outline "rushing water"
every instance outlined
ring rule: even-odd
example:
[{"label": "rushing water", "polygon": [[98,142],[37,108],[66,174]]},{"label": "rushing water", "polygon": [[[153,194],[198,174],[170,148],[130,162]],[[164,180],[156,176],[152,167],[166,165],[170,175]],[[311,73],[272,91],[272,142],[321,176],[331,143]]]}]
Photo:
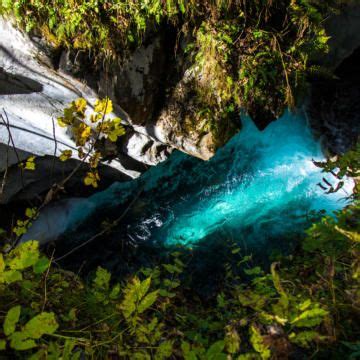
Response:
[{"label": "rushing water", "polygon": [[[332,183],[336,179],[323,173],[311,161],[323,159],[319,142],[314,139],[303,116],[286,114],[282,118],[271,124],[260,133],[249,118],[244,118],[242,131],[237,135],[207,163],[178,152],[174,153],[165,163],[151,169],[138,180],[125,183],[115,183],[108,189],[85,200],[76,199],[62,204],[62,208],[55,206],[46,211],[35,224],[28,237],[44,240],[67,232],[67,238],[73,242],[84,240],[99,231],[100,223],[105,218],[112,220],[121,215],[128,203],[142,191],[112,238],[127,239],[138,244],[143,242],[166,246],[177,244],[192,246],[216,237],[227,237],[239,242],[244,247],[256,248],[277,246],[281,240],[301,236],[308,225],[308,214],[323,209],[329,212],[343,207],[347,202],[343,199],[351,193],[352,182],[348,181],[343,189],[337,193],[327,195],[318,185],[324,176]],[[111,244],[100,240],[104,249]]]}]

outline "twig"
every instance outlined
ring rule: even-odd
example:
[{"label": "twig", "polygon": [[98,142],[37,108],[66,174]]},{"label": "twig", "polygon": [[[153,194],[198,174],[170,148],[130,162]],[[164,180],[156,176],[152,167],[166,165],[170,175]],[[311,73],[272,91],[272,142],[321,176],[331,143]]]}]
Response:
[{"label": "twig", "polygon": [[52,115],[52,125],[54,141],[54,152],[52,164],[51,175],[51,182],[53,182],[53,175],[55,167],[55,162],[57,151],[58,146],[56,137],[56,133],[54,117]]},{"label": "twig", "polygon": [[6,151],[6,165],[2,182],[0,193],[0,198],[3,194],[6,182],[9,165],[9,156],[10,140],[10,136],[8,136],[8,139]]},{"label": "twig", "polygon": [[[1,113],[0,115],[0,119],[1,117],[3,123],[7,129],[10,140],[15,154],[17,159],[18,163],[21,164],[21,162],[19,154],[17,150],[11,133],[10,126],[10,122],[7,114],[5,110],[6,109],[3,109],[4,115],[5,113],[5,119],[4,117]],[[24,187],[25,186],[23,176],[23,170],[20,166],[21,174],[21,179],[22,187]],[[6,118],[6,122],[5,120]]]},{"label": "twig", "polygon": [[52,263],[55,250],[55,248],[52,253],[48,267],[45,275],[44,284],[44,300],[42,308],[42,311],[44,311],[46,305],[47,299],[47,280],[51,266]]}]

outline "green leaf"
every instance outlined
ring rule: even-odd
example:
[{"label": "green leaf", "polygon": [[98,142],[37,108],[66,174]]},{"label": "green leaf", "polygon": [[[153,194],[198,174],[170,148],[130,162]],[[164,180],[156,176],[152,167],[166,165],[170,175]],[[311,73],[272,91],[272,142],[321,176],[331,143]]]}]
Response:
[{"label": "green leaf", "polygon": [[234,327],[228,326],[226,330],[225,341],[225,347],[228,353],[230,354],[234,354],[238,352],[240,348],[240,337],[237,331]]},{"label": "green leaf", "polygon": [[11,335],[10,339],[11,339],[10,343],[10,347],[16,350],[28,350],[33,348],[37,346],[34,340],[30,339],[22,332],[16,332]]},{"label": "green leaf", "polygon": [[75,340],[73,339],[67,339],[65,342],[64,348],[63,351],[63,358],[64,360],[71,359],[71,353],[74,348],[76,344]]},{"label": "green leaf", "polygon": [[225,346],[225,342],[222,340],[220,340],[211,345],[209,349],[207,350],[206,355],[206,359],[209,360],[219,360],[223,359],[226,360],[227,358],[226,354],[222,352]]},{"label": "green leaf", "polygon": [[97,288],[104,289],[108,289],[109,287],[111,276],[110,272],[105,269],[101,267],[98,267],[96,272],[96,276],[93,282],[95,287]]},{"label": "green leaf", "polygon": [[328,311],[318,307],[315,307],[315,308],[308,310],[305,311],[298,316],[296,316],[293,320],[292,318],[291,324],[292,324],[297,327],[312,327],[321,324],[324,319],[325,316],[328,315]]},{"label": "green leaf", "polygon": [[53,313],[43,312],[30,320],[25,326],[23,332],[26,334],[28,338],[37,339],[41,338],[44,334],[52,334],[58,329],[58,324],[55,318],[55,314]]},{"label": "green leaf", "polygon": [[289,338],[291,342],[295,344],[305,348],[309,348],[312,342],[316,341],[316,340],[321,338],[320,334],[318,332],[314,331],[305,331],[297,334],[293,333],[289,335]]},{"label": "green leaf", "polygon": [[9,284],[20,281],[23,279],[22,275],[19,271],[15,270],[9,270],[11,271],[6,271],[2,273],[0,273],[0,284],[3,283]]},{"label": "green leaf", "polygon": [[142,281],[140,285],[137,293],[138,299],[139,300],[141,300],[145,295],[148,291],[150,287],[151,283],[151,277],[148,277],[148,278],[143,281]]},{"label": "green leaf", "polygon": [[21,311],[21,307],[22,306],[18,305],[13,307],[7,312],[3,326],[4,332],[5,335],[8,336],[15,332],[16,325],[18,322],[20,317]]},{"label": "green leaf", "polygon": [[0,252],[0,273],[2,273],[5,269],[5,265],[6,267],[4,259],[2,254]]},{"label": "green leaf", "polygon": [[14,270],[22,270],[27,268],[36,264],[39,258],[39,242],[31,240],[27,242],[20,245],[11,252],[10,255],[9,267]]},{"label": "green leaf", "polygon": [[172,355],[173,343],[170,341],[165,341],[160,344],[156,351],[155,358],[156,360],[160,360],[165,359],[171,356]]},{"label": "green leaf", "polygon": [[6,349],[6,340],[1,339],[0,342],[0,351],[2,351]]},{"label": "green leaf", "polygon": [[50,264],[50,260],[47,257],[43,256],[33,265],[33,270],[35,274],[41,274],[47,270]]},{"label": "green leaf", "polygon": [[158,292],[157,290],[150,293],[143,298],[140,303],[137,310],[138,310],[138,313],[142,313],[146,310],[153,305],[153,303],[157,300]]},{"label": "green leaf", "polygon": [[261,358],[265,360],[270,358],[271,357],[271,353],[267,345],[264,344],[263,338],[259,330],[253,325],[251,325],[250,330],[250,341],[255,351],[259,353],[261,357]]}]

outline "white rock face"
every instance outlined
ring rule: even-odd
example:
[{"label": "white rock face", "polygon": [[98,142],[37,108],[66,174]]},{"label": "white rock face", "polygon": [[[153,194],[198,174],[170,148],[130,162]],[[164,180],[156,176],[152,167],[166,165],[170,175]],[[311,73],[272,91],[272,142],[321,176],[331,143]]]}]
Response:
[{"label": "white rock face", "polygon": [[[15,28],[7,21],[0,19],[0,82],[1,86],[0,93],[0,105],[3,116],[7,115],[14,143],[17,149],[39,156],[48,155],[59,155],[64,149],[76,150],[76,145],[65,129],[58,126],[56,118],[62,114],[64,108],[72,101],[79,97],[83,97],[92,105],[98,96],[88,87],[75,79],[59,73],[44,63],[39,59],[46,59],[46,55],[33,44],[28,37]],[[118,161],[112,161],[108,165],[132,177],[138,177],[140,173],[129,171]],[[7,144],[9,139],[8,129],[1,123],[0,130],[0,143]],[[4,167],[5,156],[1,156],[0,167]],[[57,148],[55,153],[55,135]]]},{"label": "white rock face", "polygon": [[[59,155],[65,149],[77,150],[76,145],[65,128],[58,126],[56,119],[63,113],[63,109],[71,102],[80,97],[85,98],[91,106],[99,96],[85,84],[60,71],[56,71],[51,65],[51,61],[39,47],[32,42],[30,38],[12,25],[10,21],[0,18],[0,113],[3,117],[4,121],[0,117],[0,171],[25,159],[31,155],[39,157]],[[131,129],[131,134],[127,139],[127,143],[123,148],[117,159],[106,163],[107,166],[123,174],[128,178],[137,178],[145,168],[140,166],[139,162],[149,165],[154,165],[166,159],[168,152],[161,152],[157,154],[156,150],[164,146],[146,134],[138,134]],[[17,150],[17,155],[13,150],[13,144]],[[76,151],[73,151],[73,156],[76,160]],[[8,201],[12,196],[6,196]],[[9,137],[9,128],[11,133]]]}]

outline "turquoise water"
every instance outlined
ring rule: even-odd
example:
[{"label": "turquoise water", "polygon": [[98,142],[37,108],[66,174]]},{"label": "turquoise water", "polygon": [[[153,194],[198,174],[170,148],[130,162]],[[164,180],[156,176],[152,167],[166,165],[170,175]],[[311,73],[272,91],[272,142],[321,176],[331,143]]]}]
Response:
[{"label": "turquoise water", "polygon": [[[114,219],[122,213],[127,204],[142,189],[142,193],[119,227],[119,237],[128,239],[138,244],[144,242],[161,244],[167,246],[179,244],[191,247],[215,237],[227,237],[239,242],[244,246],[271,246],[281,239],[301,235],[309,224],[308,219],[309,212],[325,209],[329,213],[346,205],[344,198],[350,194],[353,185],[351,181],[347,181],[346,185],[339,193],[327,195],[317,184],[325,177],[329,182],[334,183],[336,179],[330,175],[325,175],[313,164],[312,160],[322,160],[323,156],[319,142],[314,139],[303,116],[287,114],[260,132],[248,117],[242,119],[243,129],[207,163],[178,152],[174,153],[168,161],[150,170],[138,180],[125,183],[115,183],[108,189],[85,200],[73,200],[61,205],[66,211],[54,207],[45,212],[34,226],[29,236],[33,238],[55,237],[66,232],[71,234],[71,239],[84,233],[88,236],[99,231],[100,222],[105,218]],[[79,231],[79,226],[86,230]],[[46,228],[45,223],[52,225]]]}]

